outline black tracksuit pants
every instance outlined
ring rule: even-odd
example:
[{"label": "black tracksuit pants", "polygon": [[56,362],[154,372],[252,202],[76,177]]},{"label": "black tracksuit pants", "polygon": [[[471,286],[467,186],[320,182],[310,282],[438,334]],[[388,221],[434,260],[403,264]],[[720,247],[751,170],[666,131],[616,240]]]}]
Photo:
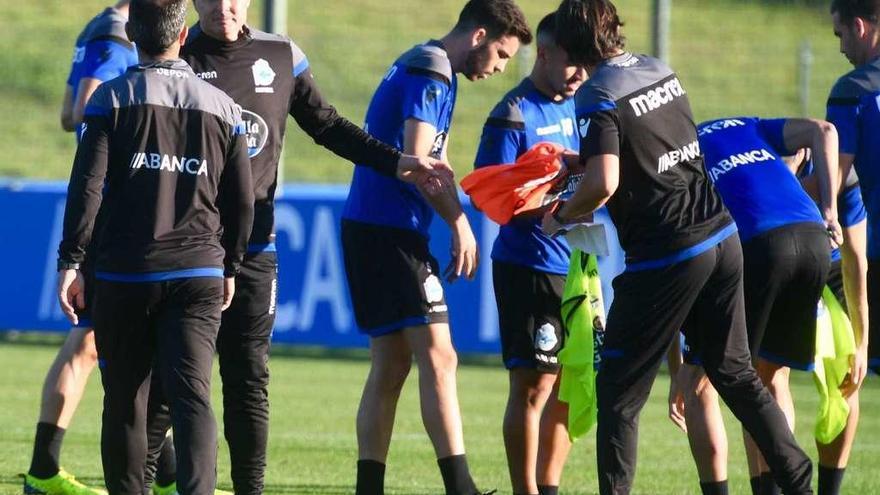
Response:
[{"label": "black tracksuit pants", "polygon": [[144,488],[144,468],[147,458],[147,413],[154,359],[165,397],[170,405],[177,460],[177,490],[183,495],[211,495],[216,485],[216,425],[210,402],[211,371],[216,339],[220,323],[223,283],[221,278],[187,278],[160,282],[126,283],[98,280],[96,284],[95,303],[93,312],[96,342],[105,394],[101,443],[105,482],[111,495],[123,494],[142,495]]},{"label": "black tracksuit pants", "polygon": [[232,304],[223,314],[217,345],[219,356],[224,408],[224,431],[230,452],[233,487],[237,495],[259,494],[263,493],[269,421],[268,385],[269,381],[268,361],[271,335],[275,319],[275,297],[277,290],[277,260],[275,252],[247,253],[236,279],[236,289]]},{"label": "black tracksuit pants", "polygon": [[677,337],[679,329],[684,329],[690,344],[698,349],[707,375],[727,405],[755,440],[772,470],[777,482],[786,494],[811,494],[812,463],[797,444],[778,405],[758,377],[751,363],[746,330],[742,275],[742,252],[738,237],[734,235],[694,258],[657,269],[623,273],[613,281],[615,296],[608,318],[602,361],[597,380],[598,411],[597,454],[600,494],[629,494],[635,473],[638,435],[638,416],[649,395],[655,376],[673,338]]}]

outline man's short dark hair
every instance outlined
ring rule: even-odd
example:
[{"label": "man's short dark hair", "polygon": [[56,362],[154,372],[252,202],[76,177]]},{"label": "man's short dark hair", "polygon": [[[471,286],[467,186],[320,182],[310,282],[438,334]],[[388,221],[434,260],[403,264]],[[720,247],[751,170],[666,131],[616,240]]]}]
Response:
[{"label": "man's short dark hair", "polygon": [[539,23],[535,32],[535,36],[539,43],[543,43],[548,42],[552,44],[556,43],[555,39],[556,33],[556,12],[552,12],[546,15]]},{"label": "man's short dark hair", "polygon": [[186,0],[131,0],[128,24],[128,34],[137,47],[145,53],[152,56],[162,54],[177,40],[186,19]]},{"label": "man's short dark hair", "polygon": [[880,20],[880,0],[832,0],[830,9],[831,13],[838,13],[841,20],[847,25],[851,24],[856,17],[858,17],[875,24]]},{"label": "man's short dark hair", "polygon": [[565,50],[574,63],[586,65],[595,65],[611,57],[625,47],[625,39],[620,30],[624,23],[619,19],[615,5],[607,0],[563,0],[556,13],[556,43]]},{"label": "man's short dark hair", "polygon": [[532,40],[532,34],[525,17],[520,8],[511,0],[469,0],[461,12],[454,30],[459,31],[469,30],[481,27],[485,29],[489,39],[493,40],[506,36],[516,36],[522,44],[529,44]]}]

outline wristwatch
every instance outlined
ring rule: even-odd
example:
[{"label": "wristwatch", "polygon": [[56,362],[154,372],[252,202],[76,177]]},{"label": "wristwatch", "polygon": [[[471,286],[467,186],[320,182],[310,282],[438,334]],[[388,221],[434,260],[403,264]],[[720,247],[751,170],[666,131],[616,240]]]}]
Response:
[{"label": "wristwatch", "polygon": [[70,270],[78,270],[81,264],[72,262],[64,261],[59,259],[57,262],[57,271]]}]

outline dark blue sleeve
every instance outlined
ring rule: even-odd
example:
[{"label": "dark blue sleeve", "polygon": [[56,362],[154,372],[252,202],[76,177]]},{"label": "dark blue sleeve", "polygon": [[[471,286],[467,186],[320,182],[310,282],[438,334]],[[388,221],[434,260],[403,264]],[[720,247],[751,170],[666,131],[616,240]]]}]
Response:
[{"label": "dark blue sleeve", "polygon": [[865,220],[867,216],[859,185],[857,184],[847,188],[838,197],[838,205],[839,221],[842,227],[851,227]]},{"label": "dark blue sleeve", "polygon": [[79,68],[79,78],[93,78],[103,82],[114,78],[124,73],[127,68],[133,61],[133,49],[112,41],[101,40],[88,43],[84,48],[83,58]]},{"label": "dark blue sleeve", "polygon": [[840,153],[855,154],[858,147],[858,130],[859,110],[858,99],[841,99],[829,99],[826,111],[826,119],[836,127],[838,134],[839,143],[838,148]]},{"label": "dark blue sleeve", "polygon": [[778,119],[758,119],[756,123],[759,133],[764,140],[780,155],[785,156],[794,154],[795,150],[792,150],[786,145],[784,137],[784,127],[787,119],[782,118]]},{"label": "dark blue sleeve", "polygon": [[488,123],[484,125],[474,165],[476,169],[487,165],[508,164],[514,163],[519,156],[524,152],[525,131],[511,126],[502,127]]}]

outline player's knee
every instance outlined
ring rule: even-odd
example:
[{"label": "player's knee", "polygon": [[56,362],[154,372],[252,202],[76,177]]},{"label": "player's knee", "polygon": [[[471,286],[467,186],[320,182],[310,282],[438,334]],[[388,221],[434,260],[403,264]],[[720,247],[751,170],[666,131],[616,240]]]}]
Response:
[{"label": "player's knee", "polygon": [[430,369],[436,376],[445,376],[454,375],[456,371],[458,363],[457,352],[450,346],[432,348],[428,353],[428,360],[430,365]]}]

